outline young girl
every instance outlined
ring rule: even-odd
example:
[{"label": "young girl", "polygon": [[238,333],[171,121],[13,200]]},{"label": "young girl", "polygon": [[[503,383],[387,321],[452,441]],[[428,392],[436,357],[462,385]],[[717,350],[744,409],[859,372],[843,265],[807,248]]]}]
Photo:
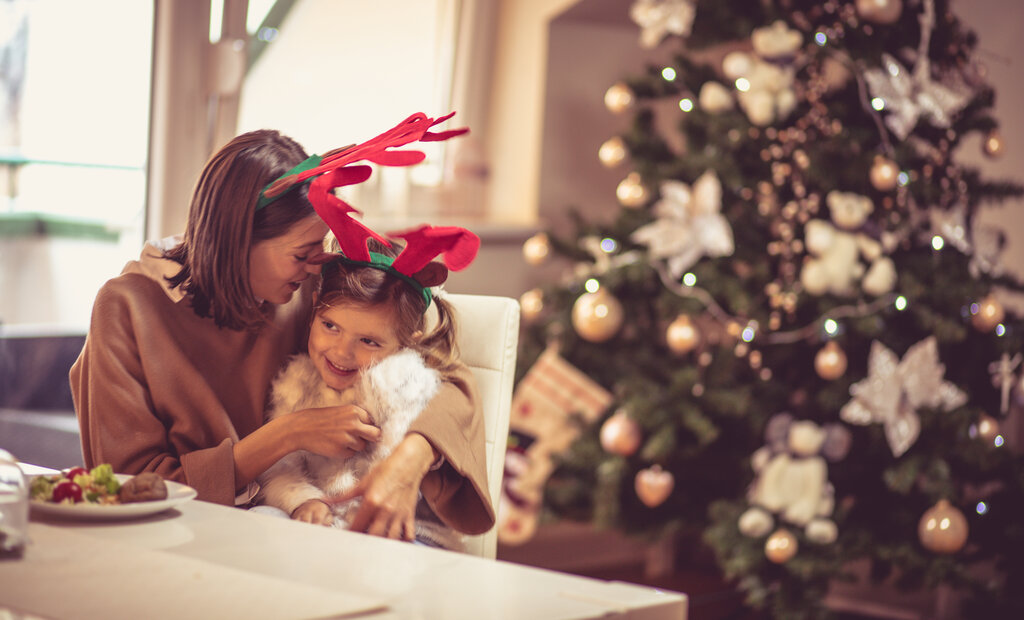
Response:
[{"label": "young girl", "polygon": [[[368,412],[371,422],[381,428],[381,440],[348,458],[331,458],[301,450],[284,457],[260,477],[262,503],[282,510],[296,520],[345,528],[350,525],[358,500],[335,503],[329,499],[348,493],[374,464],[387,456],[408,431],[411,423],[435,394],[443,379],[456,369],[455,323],[448,303],[431,295],[428,286],[442,283],[448,270],[433,261],[413,275],[394,271],[395,251],[375,242],[368,262],[351,260],[341,254],[324,265],[316,295],[306,354],[295,356],[273,382],[268,422],[302,409],[356,404]],[[417,504],[414,539],[428,545],[457,550],[462,548],[461,536],[441,521],[423,500]],[[425,313],[432,304],[438,319],[428,334]],[[413,531],[402,531],[400,537],[407,538]]]}]

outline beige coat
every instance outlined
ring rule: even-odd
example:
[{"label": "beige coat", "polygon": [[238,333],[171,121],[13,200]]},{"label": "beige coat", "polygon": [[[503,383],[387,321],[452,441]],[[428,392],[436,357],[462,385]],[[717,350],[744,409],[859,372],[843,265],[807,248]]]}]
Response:
[{"label": "beige coat", "polygon": [[[210,318],[200,318],[177,289],[168,289],[161,277],[175,268],[148,246],[141,260],[130,263],[121,276],[107,282],[97,295],[85,347],[70,371],[71,389],[80,426],[83,454],[87,467],[109,462],[117,472],[134,474],[149,470],[197,489],[200,499],[228,505],[235,504],[233,445],[261,425],[272,379],[289,356],[304,348],[305,325],[310,315],[309,291],[303,288],[288,305],[275,307],[269,325],[257,332],[218,328]],[[487,488],[482,414],[470,371],[464,366],[439,392],[409,429],[423,435],[444,457],[444,465],[424,478],[421,488],[425,499],[445,524],[471,535],[489,530],[495,517]]]}]

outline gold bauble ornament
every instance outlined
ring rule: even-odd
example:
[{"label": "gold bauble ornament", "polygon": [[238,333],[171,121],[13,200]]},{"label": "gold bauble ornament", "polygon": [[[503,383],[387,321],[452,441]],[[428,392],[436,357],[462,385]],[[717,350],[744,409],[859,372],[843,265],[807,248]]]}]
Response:
[{"label": "gold bauble ornament", "polygon": [[531,322],[539,316],[544,307],[543,293],[541,289],[536,288],[525,292],[521,295],[519,299],[521,315],[525,322]]},{"label": "gold bauble ornament", "polygon": [[895,162],[881,155],[876,155],[870,169],[869,176],[871,184],[875,189],[885,192],[891,191],[896,188],[898,180],[899,168]]},{"label": "gold bauble ornament", "polygon": [[1004,153],[1005,145],[1002,136],[998,131],[992,130],[985,138],[983,142],[983,152],[990,157],[999,157]]},{"label": "gold bauble ornament", "polygon": [[572,311],[572,323],[579,336],[591,342],[603,342],[613,337],[619,330],[623,324],[624,313],[621,302],[602,287],[595,292],[582,294],[574,304]]},{"label": "gold bauble ornament", "polygon": [[663,503],[670,495],[674,486],[674,477],[672,473],[664,470],[658,465],[637,472],[634,482],[635,491],[639,499],[647,506],[653,508]]},{"label": "gold bauble ornament", "polygon": [[685,354],[695,349],[700,342],[701,336],[699,331],[689,316],[685,314],[679,314],[670,324],[666,331],[666,342],[670,350],[678,354]]},{"label": "gold bauble ornament", "polygon": [[856,7],[857,13],[861,18],[875,23],[884,24],[891,24],[897,21],[902,13],[902,4],[901,0],[856,0]]},{"label": "gold bauble ornament", "polygon": [[987,443],[992,443],[1000,433],[1000,426],[998,420],[986,414],[982,414],[975,425],[977,436]]},{"label": "gold bauble ornament", "polygon": [[621,138],[617,136],[607,140],[600,146],[598,155],[599,159],[604,166],[608,168],[613,168],[625,159],[627,153],[625,144]]},{"label": "gold bauble ornament", "polygon": [[994,297],[990,295],[978,302],[978,308],[976,313],[972,317],[972,323],[975,328],[983,332],[989,332],[1005,319],[1005,312],[1003,307],[999,301]]},{"label": "gold bauble ornament", "polygon": [[550,252],[550,241],[546,233],[541,232],[534,235],[529,238],[524,242],[522,250],[525,260],[531,265],[536,266],[542,264],[546,259]]},{"label": "gold bauble ornament", "polygon": [[604,102],[607,109],[614,113],[618,114],[623,112],[632,106],[634,98],[632,90],[623,82],[618,82],[609,87],[606,92],[604,98]]},{"label": "gold bauble ornament", "polygon": [[645,204],[648,198],[648,193],[642,182],[640,174],[636,172],[631,172],[618,185],[616,191],[617,198],[622,205],[626,207],[633,208],[639,207]]},{"label": "gold bauble ornament", "polygon": [[798,549],[798,542],[794,535],[788,530],[784,528],[780,528],[771,534],[767,539],[765,543],[765,555],[771,561],[778,564],[784,563],[793,557],[796,553]]},{"label": "gold bauble ornament", "polygon": [[827,380],[834,380],[842,376],[845,372],[847,368],[847,357],[845,353],[835,341],[829,341],[823,348],[819,350],[815,357],[814,364],[815,370],[820,377]]},{"label": "gold bauble ornament", "polygon": [[635,453],[639,447],[642,440],[642,433],[639,426],[625,411],[620,409],[607,419],[602,426],[600,432],[600,443],[603,449],[609,453],[628,457]]},{"label": "gold bauble ornament", "polygon": [[918,530],[919,538],[923,546],[929,550],[938,553],[955,553],[963,547],[967,540],[969,528],[966,518],[960,510],[950,504],[946,499],[942,499],[924,513],[919,522]]}]

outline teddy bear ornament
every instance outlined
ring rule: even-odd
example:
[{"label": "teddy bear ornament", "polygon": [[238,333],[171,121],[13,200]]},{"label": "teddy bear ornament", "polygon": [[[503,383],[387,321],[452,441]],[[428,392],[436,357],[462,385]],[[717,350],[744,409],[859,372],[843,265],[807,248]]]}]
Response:
[{"label": "teddy bear ornament", "polygon": [[794,419],[790,413],[779,413],[770,420],[766,429],[766,445],[755,452],[751,460],[756,476],[748,492],[749,507],[738,519],[738,529],[747,537],[759,538],[767,535],[776,528],[776,520],[803,529],[806,539],[817,544],[827,544],[835,541],[838,533],[837,526],[831,518],[834,506],[834,490],[828,479],[827,461],[837,462],[847,455],[852,440],[849,430],[841,424],[828,424],[823,427],[811,421]]}]

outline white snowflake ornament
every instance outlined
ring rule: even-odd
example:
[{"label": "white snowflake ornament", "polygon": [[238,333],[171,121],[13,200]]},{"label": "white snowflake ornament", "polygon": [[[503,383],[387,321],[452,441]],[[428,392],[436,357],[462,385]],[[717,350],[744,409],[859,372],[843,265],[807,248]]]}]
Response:
[{"label": "white snowflake ornament", "polygon": [[655,221],[639,228],[630,235],[633,241],[647,246],[652,260],[666,260],[670,275],[678,279],[703,256],[718,257],[731,255],[734,250],[734,241],[730,225],[721,212],[722,188],[716,173],[710,169],[699,177],[692,187],[678,181],[666,181],[661,184],[661,199],[654,205]]},{"label": "white snowflake ornament", "polygon": [[695,0],[636,0],[630,8],[630,18],[642,29],[640,41],[642,46],[646,48],[654,48],[663,40],[666,35],[671,34],[683,37],[689,36],[696,13]]}]

